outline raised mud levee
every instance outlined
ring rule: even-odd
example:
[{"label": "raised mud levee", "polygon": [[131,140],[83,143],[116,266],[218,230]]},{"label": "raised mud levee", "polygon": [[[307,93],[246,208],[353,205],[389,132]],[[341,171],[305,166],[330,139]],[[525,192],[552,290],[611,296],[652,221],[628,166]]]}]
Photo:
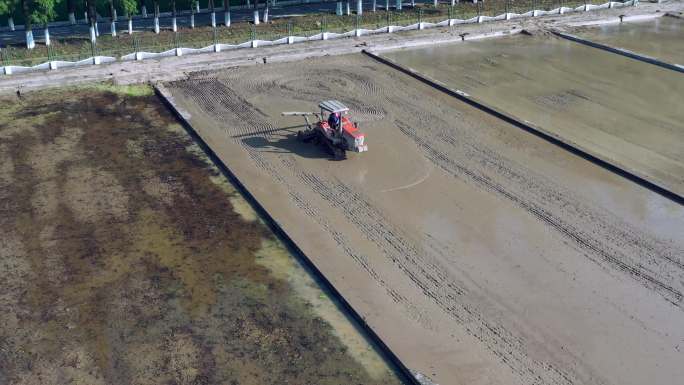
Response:
[{"label": "raised mud levee", "polygon": [[269,226],[316,276],[335,297],[347,313],[362,329],[372,341],[378,346],[385,357],[401,376],[403,381],[407,384],[420,385],[431,385],[430,381],[421,374],[412,372],[397,356],[368,324],[365,320],[340,293],[336,288],[292,239],[277,220],[271,216],[268,212],[250,192],[240,180],[214,152],[189,122],[190,114],[176,104],[173,97],[162,84],[156,83],[154,87],[155,92],[182,124],[189,134],[198,144],[218,168],[230,179],[245,198],[266,221]]},{"label": "raised mud levee", "polygon": [[651,57],[624,49],[610,46],[569,34],[558,31],[551,31],[556,35],[562,38],[588,46],[624,56],[633,59],[650,64],[652,64],[667,69],[679,72],[684,74],[684,66],[678,64],[668,63],[656,58]]},{"label": "raised mud levee", "polygon": [[584,158],[602,167],[607,169],[680,204],[684,204],[684,196],[650,179],[648,175],[644,175],[617,162],[605,158],[600,154],[586,150],[578,145],[568,141],[561,136],[537,126],[483,102],[465,92],[450,87],[436,80],[398,63],[391,59],[363,50],[364,54],[372,58],[443,92],[524,130],[540,137],[560,147]]}]

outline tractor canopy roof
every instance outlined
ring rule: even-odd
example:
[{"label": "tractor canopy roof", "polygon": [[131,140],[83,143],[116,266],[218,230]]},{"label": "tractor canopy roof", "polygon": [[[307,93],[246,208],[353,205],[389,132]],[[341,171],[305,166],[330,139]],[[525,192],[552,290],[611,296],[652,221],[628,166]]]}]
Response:
[{"label": "tractor canopy roof", "polygon": [[319,104],[319,107],[323,110],[327,111],[331,113],[339,113],[346,112],[350,109],[340,102],[336,100],[327,100],[329,101],[324,101]]}]

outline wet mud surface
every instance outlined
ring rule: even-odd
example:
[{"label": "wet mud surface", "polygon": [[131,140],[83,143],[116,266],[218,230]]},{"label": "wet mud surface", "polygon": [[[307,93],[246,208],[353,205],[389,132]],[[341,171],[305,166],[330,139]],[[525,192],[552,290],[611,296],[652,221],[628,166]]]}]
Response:
[{"label": "wet mud surface", "polygon": [[213,166],[147,86],[125,88],[103,87],[58,90],[1,100],[0,123],[0,383],[5,384],[355,384],[396,384],[400,382],[375,350],[268,229],[222,174]]},{"label": "wet mud surface", "polygon": [[[508,125],[366,57],[356,55],[224,70],[166,84],[176,105],[189,117],[189,122],[250,191],[406,365],[425,374],[440,384],[671,384],[683,375],[682,366],[684,267],[684,208],[525,132]],[[366,137],[370,152],[349,155],[347,161],[335,162],[320,148],[294,139],[303,122],[297,117],[281,117],[281,111],[311,111],[324,99],[337,99],[348,105]]]},{"label": "wet mud surface", "polygon": [[608,24],[601,26],[589,28],[590,27],[579,28],[571,33],[583,38],[611,46],[626,49],[644,55],[654,57],[669,63],[684,65],[684,19],[666,16],[652,20],[637,22],[628,22],[616,24]]},{"label": "wet mud surface", "polygon": [[518,36],[504,39],[494,39],[415,50],[394,51],[383,55],[457,89],[464,91],[485,103],[532,124],[602,159],[632,172],[680,196],[684,195],[684,111],[681,107],[681,97],[684,93],[684,77],[676,72],[562,39],[549,36]]}]

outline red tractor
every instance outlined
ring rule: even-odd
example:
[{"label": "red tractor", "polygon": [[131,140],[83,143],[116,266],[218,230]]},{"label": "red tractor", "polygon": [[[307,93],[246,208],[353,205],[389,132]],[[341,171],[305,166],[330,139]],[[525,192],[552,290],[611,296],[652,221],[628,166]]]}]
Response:
[{"label": "red tractor", "polygon": [[[346,116],[350,109],[337,100],[329,100],[319,103],[320,113],[312,112],[282,112],[286,116],[303,116],[306,122],[308,129],[303,131],[298,131],[297,136],[298,140],[305,142],[312,142],[322,144],[331,154],[335,160],[346,159],[346,151],[363,152],[367,151],[368,147],[364,142],[365,136],[358,128],[357,123],[354,123]],[[312,125],[309,120],[310,115],[315,115],[318,121]],[[331,114],[337,114],[336,117]]]}]

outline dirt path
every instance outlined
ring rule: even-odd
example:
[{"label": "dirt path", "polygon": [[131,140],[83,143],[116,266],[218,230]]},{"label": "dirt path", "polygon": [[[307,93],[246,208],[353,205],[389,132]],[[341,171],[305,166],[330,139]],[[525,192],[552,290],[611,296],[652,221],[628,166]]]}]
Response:
[{"label": "dirt path", "polygon": [[[359,55],[272,65],[266,73],[260,68],[236,68],[168,84],[175,100],[189,116],[193,126],[269,212],[408,366],[423,372],[441,384],[644,384],[672,384],[682,376],[683,305],[684,279],[684,238],[679,230],[684,226],[684,209],[644,189]],[[320,149],[298,143],[293,137],[301,121],[279,116],[280,111],[312,109],[323,98],[337,98],[349,104],[368,136],[370,152],[333,163]]]}]

